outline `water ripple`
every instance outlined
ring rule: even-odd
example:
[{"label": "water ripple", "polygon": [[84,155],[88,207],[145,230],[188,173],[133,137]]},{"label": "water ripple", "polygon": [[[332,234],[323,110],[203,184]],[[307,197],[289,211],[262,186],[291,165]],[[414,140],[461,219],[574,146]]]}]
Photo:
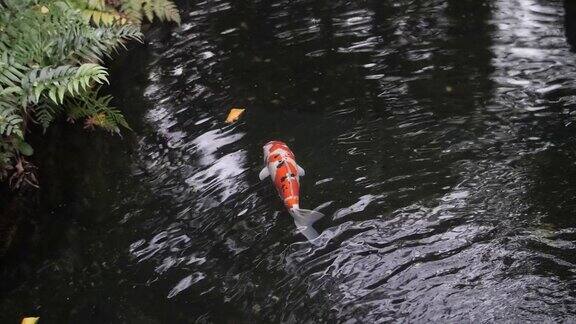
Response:
[{"label": "water ripple", "polygon": [[[131,173],[115,193],[113,213],[119,220],[94,238],[101,250],[122,250],[129,260],[114,261],[125,274],[113,277],[124,289],[103,289],[135,305],[127,311],[149,315],[160,321],[239,322],[573,322],[576,315],[574,268],[576,231],[574,189],[576,74],[576,60],[566,41],[570,22],[561,2],[533,0],[464,1],[425,0],[421,1],[217,1],[190,2],[184,13],[182,25],[167,31],[152,27],[145,51],[150,54],[141,91],[148,105],[129,164]],[[315,225],[322,234],[311,244],[298,233],[268,179],[260,183],[261,145],[272,139],[286,140],[307,172],[301,180],[301,205],[306,208],[319,207],[327,215]],[[230,107],[246,107],[246,113],[236,124],[223,123]]]}]

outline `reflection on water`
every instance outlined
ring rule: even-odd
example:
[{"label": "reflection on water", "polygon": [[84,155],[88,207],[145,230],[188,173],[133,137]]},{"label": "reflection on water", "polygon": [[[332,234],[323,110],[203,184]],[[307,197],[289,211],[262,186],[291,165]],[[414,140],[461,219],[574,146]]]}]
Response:
[{"label": "reflection on water", "polygon": [[[574,105],[576,98],[576,56],[571,52],[573,7],[568,1],[517,0],[475,1],[452,0],[347,2],[343,1],[207,1],[191,4],[182,25],[168,32],[151,30],[145,58],[128,63],[145,72],[142,89],[131,80],[111,90],[131,111],[143,110],[133,99],[145,100],[144,113],[132,117],[137,130],[132,154],[109,155],[111,172],[106,174],[108,195],[95,195],[79,208],[54,207],[68,200],[46,201],[43,211],[79,215],[75,224],[52,230],[82,244],[59,244],[54,253],[38,256],[40,268],[0,303],[3,315],[35,308],[45,318],[80,320],[88,317],[109,322],[223,321],[310,322],[465,321],[572,321],[576,312],[574,275],[576,223],[571,216],[576,210]],[[294,227],[270,183],[258,181],[262,144],[272,139],[284,140],[292,147],[307,174],[302,179],[302,208],[321,206],[327,216],[315,225],[323,231],[312,246]],[[222,123],[230,107],[245,106],[248,112],[234,125]],[[99,173],[88,173],[79,184],[99,182]],[[52,296],[55,285],[72,300]],[[95,230],[89,219],[105,214]]]},{"label": "reflection on water", "polygon": [[565,12],[564,21],[564,25],[566,37],[567,40],[570,45],[573,52],[576,52],[576,3],[572,1],[568,0],[564,0],[564,6]]}]

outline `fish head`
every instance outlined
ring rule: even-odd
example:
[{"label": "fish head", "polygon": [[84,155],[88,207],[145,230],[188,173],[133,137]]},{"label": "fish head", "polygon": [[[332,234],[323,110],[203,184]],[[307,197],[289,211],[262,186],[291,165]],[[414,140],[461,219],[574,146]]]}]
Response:
[{"label": "fish head", "polygon": [[269,156],[273,149],[280,146],[281,147],[287,147],[287,146],[284,142],[278,141],[270,141],[263,146],[263,155],[264,163],[267,163]]}]

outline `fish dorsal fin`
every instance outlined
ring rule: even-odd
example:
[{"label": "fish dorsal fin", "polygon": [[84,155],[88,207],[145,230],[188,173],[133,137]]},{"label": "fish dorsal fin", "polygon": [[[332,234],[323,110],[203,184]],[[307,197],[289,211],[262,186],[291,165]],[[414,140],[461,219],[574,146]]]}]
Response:
[{"label": "fish dorsal fin", "polygon": [[299,165],[297,165],[298,173],[299,176],[304,176],[305,174],[305,170]]},{"label": "fish dorsal fin", "polygon": [[262,180],[263,180],[270,176],[270,175],[269,171],[267,167],[265,167],[260,171],[259,175],[259,179]]}]

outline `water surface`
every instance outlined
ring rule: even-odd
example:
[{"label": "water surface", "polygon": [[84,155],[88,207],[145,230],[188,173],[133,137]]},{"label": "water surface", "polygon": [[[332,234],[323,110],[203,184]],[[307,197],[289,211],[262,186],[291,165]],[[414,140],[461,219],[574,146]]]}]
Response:
[{"label": "water surface", "polygon": [[[0,316],[13,321],[22,314],[36,313],[48,322],[141,323],[190,322],[408,322],[574,321],[576,317],[575,275],[576,251],[576,151],[575,147],[576,57],[570,50],[576,26],[564,17],[575,19],[574,7],[559,1],[530,0],[316,1],[309,0],[229,1],[214,0],[184,5],[182,25],[168,30],[155,27],[148,34],[147,44],[134,49],[114,67],[112,92],[136,131],[119,138],[88,136],[70,127],[50,135],[71,143],[43,149],[45,179],[37,212],[41,221],[33,228],[36,242],[11,259],[0,306]],[[257,180],[261,165],[261,146],[272,138],[287,142],[306,171],[301,187],[303,208],[323,206],[326,217],[315,226],[322,232],[315,247],[296,231],[270,183]],[[232,126],[223,122],[230,107],[246,107],[246,114]]]}]

